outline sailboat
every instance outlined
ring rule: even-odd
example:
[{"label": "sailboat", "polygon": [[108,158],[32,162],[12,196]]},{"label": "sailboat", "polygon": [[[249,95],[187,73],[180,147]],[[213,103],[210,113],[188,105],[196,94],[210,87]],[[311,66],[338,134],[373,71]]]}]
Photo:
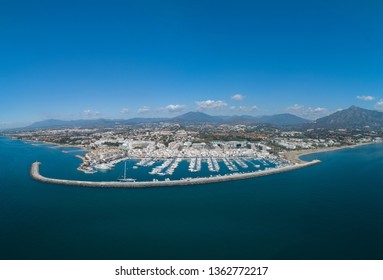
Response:
[{"label": "sailboat", "polygon": [[125,160],[124,171],[124,177],[119,179],[119,181],[124,182],[135,182],[136,180],[137,179],[130,178],[126,178],[126,172],[127,168],[126,166],[126,162]]}]

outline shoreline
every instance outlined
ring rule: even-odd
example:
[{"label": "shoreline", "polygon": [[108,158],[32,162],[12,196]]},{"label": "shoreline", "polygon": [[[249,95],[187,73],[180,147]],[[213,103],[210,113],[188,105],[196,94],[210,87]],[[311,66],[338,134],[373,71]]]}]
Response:
[{"label": "shoreline", "polygon": [[[316,159],[308,162],[301,159],[301,157],[307,155],[334,151],[338,150],[349,149],[367,145],[376,144],[375,142],[370,142],[366,143],[362,143],[346,146],[329,147],[316,149],[286,151],[280,156],[292,164],[287,166],[280,167],[258,171],[251,172],[220,175],[212,177],[192,178],[175,180],[161,181],[154,180],[152,181],[127,182],[111,181],[84,181],[60,179],[50,178],[42,176],[39,171],[40,162],[35,162],[31,165],[30,174],[32,178],[40,182],[64,185],[90,187],[100,187],[139,188],[150,187],[191,185],[215,183],[229,181],[240,180],[281,173],[302,168],[320,163],[321,161]],[[86,151],[88,151],[82,147],[71,145],[61,145],[64,147],[76,147]],[[127,159],[127,158],[116,160],[114,164]],[[42,143],[53,144],[59,146],[58,144],[40,141]],[[80,156],[75,156],[82,160],[84,159]],[[37,141],[29,141],[33,143]]]},{"label": "shoreline", "polygon": [[74,186],[91,187],[116,188],[141,188],[167,186],[180,186],[195,185],[224,182],[228,181],[248,179],[258,177],[271,175],[302,168],[320,163],[319,159],[311,161],[277,168],[275,168],[259,171],[245,173],[241,173],[219,176],[198,178],[182,179],[184,180],[154,181],[126,182],[110,181],[105,182],[101,181],[97,182],[91,181],[86,181],[70,180],[49,178],[41,175],[39,171],[40,162],[35,162],[31,165],[30,174],[33,179],[41,182],[54,184]]},{"label": "shoreline", "polygon": [[[376,144],[378,142],[370,142],[366,143],[361,143],[345,146],[339,146],[322,148],[310,149],[296,150],[284,151],[282,155],[287,161],[295,164],[299,164],[307,162],[303,160],[302,161],[301,157],[306,155],[320,153],[328,152],[345,149],[358,147],[366,145]],[[57,146],[53,148],[68,147],[77,148],[82,151],[86,153],[92,151],[84,146],[65,144],[59,144],[51,142],[43,141],[26,140],[22,140],[22,141],[54,145]],[[122,161],[130,159],[141,159],[143,158],[127,157],[122,158],[113,161],[113,165]],[[85,157],[77,155],[75,156],[84,162]],[[88,173],[82,169],[81,165],[77,168],[81,172]],[[91,174],[95,172],[90,172]]]},{"label": "shoreline", "polygon": [[332,147],[328,147],[324,148],[314,149],[298,150],[288,151],[283,154],[288,161],[295,163],[303,163],[307,161],[302,160],[301,157],[307,155],[319,153],[323,153],[328,152],[335,151],[339,150],[356,148],[362,146],[374,144],[376,144],[376,142],[369,142],[367,143],[360,143],[352,145],[346,146]]},{"label": "shoreline", "polygon": [[22,141],[33,146],[41,146],[52,145],[55,147],[47,147],[50,148],[59,149],[60,147],[67,148],[79,148],[77,149],[85,152],[89,152],[90,150],[83,146],[78,145],[64,144],[60,144],[52,142],[44,141],[28,140],[16,139],[10,138],[13,140],[17,140]]}]

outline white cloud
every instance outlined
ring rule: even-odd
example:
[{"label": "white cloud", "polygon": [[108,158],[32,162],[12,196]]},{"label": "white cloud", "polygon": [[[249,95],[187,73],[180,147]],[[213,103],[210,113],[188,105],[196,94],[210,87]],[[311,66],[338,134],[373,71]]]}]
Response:
[{"label": "white cloud", "polygon": [[287,112],[306,118],[311,119],[316,119],[324,116],[329,114],[329,110],[327,108],[319,107],[314,107],[316,108],[311,107],[307,107],[303,105],[297,104],[295,104],[287,108]]},{"label": "white cloud", "polygon": [[136,111],[140,114],[144,114],[149,112],[150,111],[150,107],[146,106],[144,106],[140,108]]},{"label": "white cloud", "polygon": [[382,110],[383,112],[383,99],[381,99],[375,104],[375,108],[378,110]]},{"label": "white cloud", "polygon": [[254,106],[240,106],[240,110],[243,111],[249,112],[250,111],[254,111],[258,109],[257,106],[253,105]]},{"label": "white cloud", "polygon": [[236,101],[240,101],[244,99],[246,97],[240,94],[236,94],[232,96],[231,95],[231,99]]},{"label": "white cloud", "polygon": [[357,96],[356,98],[360,100],[367,101],[371,101],[375,99],[375,97],[371,96]]},{"label": "white cloud", "polygon": [[91,110],[89,109],[87,109],[83,111],[83,115],[87,118],[90,118],[99,116],[103,115],[100,112]]},{"label": "white cloud", "polygon": [[129,109],[128,108],[125,108],[121,109],[120,113],[123,114],[128,114],[129,113]]},{"label": "white cloud", "polygon": [[287,109],[291,111],[302,110],[300,109],[304,108],[304,106],[299,104],[295,104],[287,108]]},{"label": "white cloud", "polygon": [[223,102],[225,101],[217,100],[207,100],[205,101],[198,101],[196,102],[198,111],[199,110],[218,110],[222,109],[227,106],[227,103]]},{"label": "white cloud", "polygon": [[[318,113],[322,113],[327,111],[327,109],[325,108],[318,107],[314,109],[312,109],[312,112]],[[311,109],[310,107],[309,109]]]},{"label": "white cloud", "polygon": [[232,111],[250,112],[254,111],[258,109],[257,106],[253,105],[255,106],[231,106],[230,109]]},{"label": "white cloud", "polygon": [[164,109],[170,112],[178,112],[182,111],[187,107],[184,105],[177,104],[175,105],[171,104],[167,106]]}]

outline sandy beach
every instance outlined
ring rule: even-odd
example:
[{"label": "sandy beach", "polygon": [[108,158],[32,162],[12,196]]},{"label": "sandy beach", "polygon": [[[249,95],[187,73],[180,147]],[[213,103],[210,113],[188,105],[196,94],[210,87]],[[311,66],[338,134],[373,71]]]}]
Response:
[{"label": "sandy beach", "polygon": [[319,153],[335,151],[335,150],[339,150],[351,148],[355,148],[361,146],[373,144],[375,144],[370,142],[368,143],[361,143],[353,145],[346,146],[328,147],[325,148],[313,149],[297,150],[284,152],[283,156],[289,161],[295,163],[303,163],[306,161],[304,161],[299,157],[306,155]]}]

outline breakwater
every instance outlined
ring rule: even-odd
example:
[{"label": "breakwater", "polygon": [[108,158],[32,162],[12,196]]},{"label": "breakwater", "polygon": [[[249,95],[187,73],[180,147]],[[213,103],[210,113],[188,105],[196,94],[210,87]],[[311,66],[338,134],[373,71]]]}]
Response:
[{"label": "breakwater", "polygon": [[86,181],[70,180],[49,178],[41,175],[39,169],[41,162],[34,162],[31,167],[30,174],[33,179],[46,183],[87,187],[97,187],[138,188],[151,187],[192,185],[214,183],[227,181],[247,179],[257,177],[281,173],[313,165],[319,163],[319,160],[313,160],[313,161],[265,170],[247,173],[231,174],[221,176],[198,178],[192,178],[179,180],[159,181],[126,182],[104,181],[95,182],[91,181]]}]

